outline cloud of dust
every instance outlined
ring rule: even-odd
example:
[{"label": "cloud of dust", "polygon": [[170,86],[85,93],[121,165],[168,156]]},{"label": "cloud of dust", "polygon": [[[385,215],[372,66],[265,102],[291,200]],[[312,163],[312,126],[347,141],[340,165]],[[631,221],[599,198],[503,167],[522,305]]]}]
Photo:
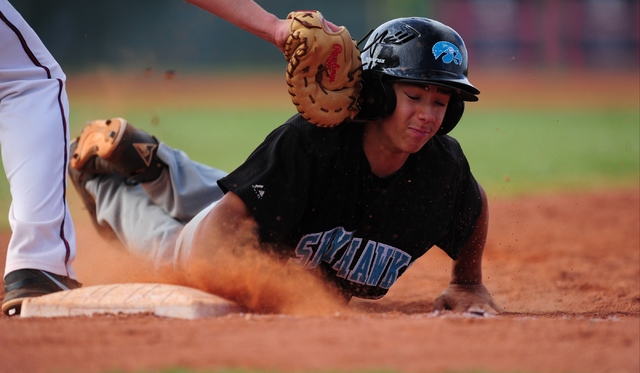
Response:
[{"label": "cloud of dust", "polygon": [[255,312],[266,313],[280,313],[296,315],[312,315],[333,314],[337,312],[347,313],[346,302],[333,287],[309,271],[292,266],[257,247],[258,239],[254,231],[255,225],[247,224],[240,229],[241,233],[236,235],[237,241],[212,248],[207,248],[209,254],[205,260],[191,260],[184,269],[166,268],[159,269],[164,282],[168,282],[193,287],[233,301]]},{"label": "cloud of dust", "polygon": [[89,223],[77,221],[78,242],[82,249],[78,260],[73,264],[79,279],[85,286],[105,284],[138,282],[143,283],[165,283],[193,287],[234,301],[254,312],[263,313],[278,313],[304,315],[332,314],[336,312],[348,313],[345,300],[335,289],[312,272],[292,266],[259,248],[255,225],[248,224],[239,228],[236,242],[206,248],[207,252],[214,254],[205,261],[194,261],[183,267],[175,268],[172,262],[162,266],[157,265],[150,259],[134,254],[147,252],[148,249],[127,249],[114,237],[100,237]]}]

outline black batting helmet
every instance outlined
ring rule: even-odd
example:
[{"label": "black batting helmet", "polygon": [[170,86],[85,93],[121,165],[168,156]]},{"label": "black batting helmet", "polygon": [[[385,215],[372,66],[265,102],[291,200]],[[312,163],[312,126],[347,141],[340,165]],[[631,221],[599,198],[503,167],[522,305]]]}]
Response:
[{"label": "black batting helmet", "polygon": [[410,17],[391,20],[381,25],[371,33],[361,53],[363,65],[362,79],[363,83],[362,98],[360,103],[361,115],[367,119],[374,120],[390,115],[395,110],[396,98],[390,83],[401,81],[420,84],[428,84],[446,87],[452,89],[452,95],[441,127],[437,134],[445,134],[452,130],[461,118],[464,110],[464,101],[477,101],[480,91],[468,81],[468,56],[463,40],[455,30],[435,20],[417,17]]}]

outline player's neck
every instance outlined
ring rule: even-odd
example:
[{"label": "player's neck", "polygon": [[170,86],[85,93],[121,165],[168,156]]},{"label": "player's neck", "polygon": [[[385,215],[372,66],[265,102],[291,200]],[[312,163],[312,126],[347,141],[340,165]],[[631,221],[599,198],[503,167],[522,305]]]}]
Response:
[{"label": "player's neck", "polygon": [[374,132],[370,132],[365,129],[363,136],[363,148],[373,174],[381,178],[385,178],[396,173],[404,164],[408,158],[410,154],[403,152],[392,151],[379,140]]}]

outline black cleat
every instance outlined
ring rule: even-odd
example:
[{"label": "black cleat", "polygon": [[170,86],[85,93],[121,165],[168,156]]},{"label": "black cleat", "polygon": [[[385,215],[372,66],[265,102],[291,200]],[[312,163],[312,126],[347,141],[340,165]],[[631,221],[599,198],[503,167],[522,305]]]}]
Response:
[{"label": "black cleat", "polygon": [[57,275],[43,270],[27,269],[21,269],[9,273],[5,278],[5,297],[2,304],[2,312],[9,316],[20,315],[22,303],[25,299],[46,295],[56,292],[80,288],[82,284],[68,277]]}]

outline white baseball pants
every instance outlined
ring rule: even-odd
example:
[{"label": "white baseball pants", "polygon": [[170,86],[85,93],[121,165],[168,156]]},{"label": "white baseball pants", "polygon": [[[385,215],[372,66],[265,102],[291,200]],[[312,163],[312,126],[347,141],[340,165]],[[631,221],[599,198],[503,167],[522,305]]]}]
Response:
[{"label": "white baseball pants", "polygon": [[193,234],[198,224],[224,194],[217,184],[217,180],[227,175],[224,171],[212,168],[192,160],[183,152],[160,143],[157,155],[168,166],[157,180],[133,186],[125,185],[123,176],[113,175],[100,176],[88,181],[85,186],[88,192],[94,196],[96,201],[96,217],[99,224],[111,227],[118,238],[130,252],[151,260],[158,266],[170,264],[179,267],[188,260]]},{"label": "white baseball pants", "polygon": [[75,232],[66,200],[66,189],[69,139],[68,126],[68,114],[69,106],[65,88],[66,75],[32,29],[7,0],[0,0],[0,141],[2,161],[9,184],[12,200],[9,212],[9,221],[12,232],[6,258],[5,275],[15,270],[28,268],[44,270],[75,279],[72,265],[76,252]]}]

